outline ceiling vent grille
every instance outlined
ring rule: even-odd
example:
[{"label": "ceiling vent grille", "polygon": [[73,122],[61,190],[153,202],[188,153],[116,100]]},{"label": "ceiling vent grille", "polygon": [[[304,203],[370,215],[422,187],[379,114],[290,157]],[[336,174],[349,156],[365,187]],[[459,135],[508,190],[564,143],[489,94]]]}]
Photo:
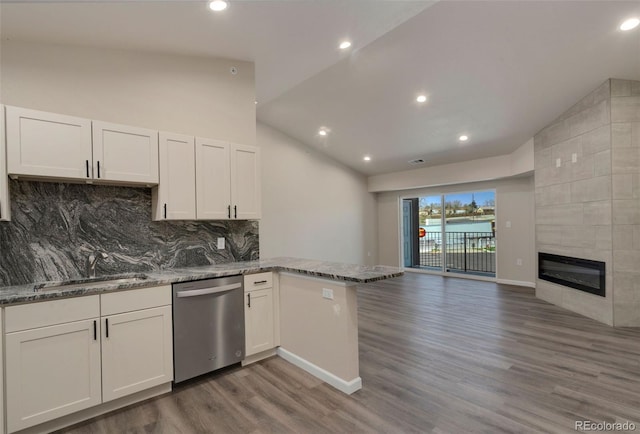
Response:
[{"label": "ceiling vent grille", "polygon": [[409,161],[409,164],[414,165],[424,164],[425,162],[425,160],[423,159],[414,159]]}]

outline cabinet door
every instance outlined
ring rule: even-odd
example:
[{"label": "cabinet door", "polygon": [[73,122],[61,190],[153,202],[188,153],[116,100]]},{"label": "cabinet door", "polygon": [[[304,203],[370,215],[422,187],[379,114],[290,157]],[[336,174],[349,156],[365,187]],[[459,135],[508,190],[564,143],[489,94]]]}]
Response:
[{"label": "cabinet door", "polygon": [[8,189],[7,165],[6,158],[5,135],[4,128],[5,120],[4,106],[0,104],[0,221],[6,221],[10,220],[9,192]]},{"label": "cabinet door", "polygon": [[154,220],[192,220],[196,218],[196,191],[195,168],[195,152],[194,137],[175,134],[159,133],[159,184],[157,190],[153,192],[153,216]]},{"label": "cabinet door", "polygon": [[112,124],[93,120],[93,152],[94,178],[109,181],[127,182],[147,184],[158,184],[158,135],[157,131],[134,127]]},{"label": "cabinet door", "polygon": [[91,120],[14,107],[6,106],[6,128],[8,173],[14,175],[23,175],[45,177],[75,179],[84,179],[91,178],[92,145],[91,140]]},{"label": "cabinet door", "polygon": [[104,317],[102,326],[102,359],[103,403],[112,400],[162,384],[172,381],[173,377],[172,322],[171,306],[165,306]]},{"label": "cabinet door", "polygon": [[196,181],[197,203],[197,219],[227,219],[232,216],[229,165],[229,145],[223,142],[207,139],[196,138]]},{"label": "cabinet door", "polygon": [[99,324],[97,319],[81,321],[11,333],[6,333],[6,402],[8,431],[12,432],[32,426],[99,404],[101,400],[101,368],[100,357]]},{"label": "cabinet door", "polygon": [[259,148],[249,146],[231,145],[231,192],[233,212],[233,217],[239,219],[257,219],[261,218],[261,179],[260,156]]},{"label": "cabinet door", "polygon": [[269,349],[274,348],[274,326],[273,303],[273,292],[272,288],[250,291],[245,294],[245,322],[246,344],[246,357]]}]

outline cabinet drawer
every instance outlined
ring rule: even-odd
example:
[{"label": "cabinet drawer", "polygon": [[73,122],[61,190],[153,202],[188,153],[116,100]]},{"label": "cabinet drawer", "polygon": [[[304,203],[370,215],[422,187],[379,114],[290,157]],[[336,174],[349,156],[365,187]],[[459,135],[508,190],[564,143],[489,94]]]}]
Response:
[{"label": "cabinet drawer", "polygon": [[29,304],[14,306],[10,306],[5,309],[5,319],[6,333],[8,333],[30,329],[83,320],[100,317],[100,301],[98,295],[89,296],[50,301],[36,302]]},{"label": "cabinet drawer", "polygon": [[257,289],[269,288],[273,286],[273,272],[265,272],[249,275],[244,275],[244,288],[245,292]]},{"label": "cabinet drawer", "polygon": [[164,285],[164,286],[143,288],[104,294],[101,295],[101,307],[100,312],[102,316],[109,315],[162,306],[172,304],[171,285]]}]

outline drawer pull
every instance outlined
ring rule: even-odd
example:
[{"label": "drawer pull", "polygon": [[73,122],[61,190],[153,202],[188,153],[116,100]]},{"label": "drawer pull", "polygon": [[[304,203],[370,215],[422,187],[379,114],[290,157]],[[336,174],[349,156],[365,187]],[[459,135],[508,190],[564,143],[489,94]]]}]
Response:
[{"label": "drawer pull", "polygon": [[260,281],[256,281],[255,280],[254,285],[263,284],[267,283],[267,280],[262,280]]}]

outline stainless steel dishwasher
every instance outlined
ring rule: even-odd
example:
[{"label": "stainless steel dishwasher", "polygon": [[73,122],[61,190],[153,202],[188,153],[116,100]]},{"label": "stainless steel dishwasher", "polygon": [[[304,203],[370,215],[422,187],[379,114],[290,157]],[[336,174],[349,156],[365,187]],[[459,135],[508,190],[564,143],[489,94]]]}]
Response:
[{"label": "stainless steel dishwasher", "polygon": [[174,355],[174,382],[180,382],[211,371],[242,361],[245,353],[244,300],[242,275],[174,284],[173,287],[173,323]]}]

